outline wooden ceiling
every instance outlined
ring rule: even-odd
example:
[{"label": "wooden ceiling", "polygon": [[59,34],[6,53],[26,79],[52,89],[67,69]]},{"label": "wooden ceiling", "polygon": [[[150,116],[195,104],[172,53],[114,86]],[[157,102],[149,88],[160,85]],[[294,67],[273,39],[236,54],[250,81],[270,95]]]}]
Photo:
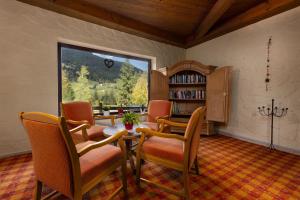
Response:
[{"label": "wooden ceiling", "polygon": [[185,48],[188,48],[201,43],[207,41],[258,21],[298,6],[300,5],[300,0],[17,0],[19,1],[83,20],[104,26],[150,39],[174,45]]}]

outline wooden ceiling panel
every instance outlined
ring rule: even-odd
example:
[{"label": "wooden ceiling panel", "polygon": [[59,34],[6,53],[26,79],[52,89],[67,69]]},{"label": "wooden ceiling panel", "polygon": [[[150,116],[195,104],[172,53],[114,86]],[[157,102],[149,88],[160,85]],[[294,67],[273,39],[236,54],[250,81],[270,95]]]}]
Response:
[{"label": "wooden ceiling panel", "polygon": [[296,7],[300,5],[300,0],[17,0],[26,3],[56,12],[103,26],[161,42],[174,45],[185,48],[191,47],[198,44],[214,38],[277,14]]},{"label": "wooden ceiling panel", "polygon": [[214,4],[217,0],[101,0],[103,1],[95,0],[83,0],[83,1],[91,4],[119,14],[126,17],[137,20],[149,25],[155,26],[161,29],[176,33],[178,35],[182,36],[186,36],[195,30],[195,28],[199,23],[203,19]]}]

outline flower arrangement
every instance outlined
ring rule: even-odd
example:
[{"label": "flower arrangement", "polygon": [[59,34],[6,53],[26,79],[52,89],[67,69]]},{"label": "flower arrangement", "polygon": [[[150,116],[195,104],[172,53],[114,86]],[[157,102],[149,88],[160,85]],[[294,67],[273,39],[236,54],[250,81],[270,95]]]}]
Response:
[{"label": "flower arrangement", "polygon": [[134,113],[125,113],[121,119],[122,123],[124,124],[126,129],[129,130],[131,130],[132,129],[134,124],[139,124],[140,121],[139,116],[138,114]]}]

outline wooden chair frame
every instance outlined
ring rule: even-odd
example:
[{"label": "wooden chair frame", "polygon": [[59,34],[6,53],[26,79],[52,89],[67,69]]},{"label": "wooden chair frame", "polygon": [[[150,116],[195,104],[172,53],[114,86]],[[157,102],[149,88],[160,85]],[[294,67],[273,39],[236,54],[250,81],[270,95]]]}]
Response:
[{"label": "wooden chair frame", "polygon": [[[90,126],[87,124],[83,124],[69,131],[67,127],[67,122],[64,117],[58,117],[51,115],[43,113],[37,112],[29,112],[25,113],[23,111],[20,115],[21,122],[24,119],[31,120],[53,124],[58,125],[60,129],[66,145],[69,155],[71,166],[71,173],[72,171],[71,180],[71,191],[73,191],[73,200],[82,200],[83,195],[99,183],[106,177],[114,171],[121,165],[122,171],[122,185],[114,192],[110,195],[108,199],[112,199],[115,195],[123,189],[126,197],[127,195],[127,177],[126,171],[127,167],[126,162],[127,161],[126,156],[127,156],[123,136],[127,135],[127,131],[125,130],[118,133],[108,138],[101,141],[90,144],[77,151],[70,134],[79,130],[84,130]],[[121,160],[115,163],[105,170],[104,170],[97,176],[87,183],[83,184],[81,180],[81,173],[80,168],[79,157],[85,154],[94,149],[98,148],[117,141],[121,149],[123,155]],[[36,182],[34,198],[36,200],[40,200],[41,198],[42,187],[43,183],[37,179]],[[54,193],[51,193],[42,199],[46,199],[54,195]]]},{"label": "wooden chair frame", "polygon": [[[137,186],[140,187],[140,182],[143,181],[147,183],[158,187],[168,192],[176,195],[181,196],[187,199],[190,199],[189,176],[189,172],[192,166],[190,166],[190,148],[192,140],[192,134],[188,137],[179,135],[175,134],[165,133],[154,131],[150,129],[144,128],[137,128],[137,132],[141,133],[141,137],[137,148],[136,165],[137,170],[136,179]],[[184,159],[183,163],[178,163],[148,154],[142,152],[142,146],[146,138],[147,137],[156,136],[166,138],[171,138],[179,140],[184,142]],[[162,185],[140,177],[141,173],[141,160],[145,160],[159,164],[164,166],[170,168],[183,172],[183,180],[184,186],[183,191],[179,192],[175,190],[166,187]],[[164,124],[171,126],[182,127],[186,128],[188,124],[184,123],[173,122],[168,120],[163,119],[159,119],[158,122]],[[197,155],[194,162],[196,173],[199,174],[199,168],[197,159]],[[197,121],[198,123],[201,117],[200,123],[202,123],[204,116],[205,108],[203,108],[202,112]],[[198,125],[194,123],[192,126],[191,131],[195,131]]]}]

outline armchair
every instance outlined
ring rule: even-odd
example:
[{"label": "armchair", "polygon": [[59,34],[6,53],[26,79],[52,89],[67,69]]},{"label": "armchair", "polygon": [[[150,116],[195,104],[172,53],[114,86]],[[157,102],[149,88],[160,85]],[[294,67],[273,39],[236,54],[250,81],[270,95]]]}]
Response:
[{"label": "armchair", "polygon": [[158,130],[167,132],[170,130],[167,130],[167,126],[158,126],[158,124],[156,124],[158,119],[170,119],[172,112],[172,102],[165,100],[153,100],[149,101],[148,109],[148,113],[146,115],[146,122],[143,122],[146,124],[154,130]]},{"label": "armchair", "polygon": [[[120,166],[122,167],[122,185],[116,191],[111,194],[110,199],[123,189],[127,196],[126,169],[126,151],[122,137],[127,134],[126,130],[99,142],[89,141],[75,146],[69,132],[75,132],[79,130],[83,130],[87,128],[88,124],[83,124],[70,131],[68,130],[66,121],[64,117],[59,118],[55,116],[43,113],[35,112],[22,113],[20,115],[21,121],[28,135],[32,148],[33,161],[36,180],[34,199],[37,200],[41,199],[41,194],[43,183],[56,191],[45,198],[52,196],[57,191],[71,199],[77,200],[81,200],[82,196]],[[108,144],[118,140],[119,147]]]},{"label": "armchair", "polygon": [[90,126],[85,129],[86,130],[74,132],[72,135],[73,140],[76,144],[82,142],[89,140],[99,141],[100,140],[105,138],[103,135],[103,130],[106,126],[100,126],[95,124],[95,120],[100,119],[109,119],[111,120],[111,124],[114,125],[115,123],[114,118],[115,120],[114,116],[93,116],[93,111],[91,103],[87,102],[79,101],[74,101],[76,102],[61,103],[62,117],[63,115],[66,119],[69,128],[74,128],[79,125],[83,124],[87,124]]},{"label": "armchair", "polygon": [[[142,134],[140,140],[139,144],[137,148],[137,170],[136,181],[138,186],[140,186],[140,180],[150,184],[157,186],[166,191],[186,198],[186,199],[190,199],[189,181],[189,172],[192,168],[193,165],[195,165],[197,174],[199,173],[198,168],[197,153],[199,145],[200,139],[200,135],[202,124],[204,120],[205,111],[205,107],[200,107],[194,111],[188,123],[188,124],[172,122],[167,120],[163,119],[158,120],[158,122],[166,124],[173,126],[186,127],[186,130],[184,136],[173,134],[154,131],[150,129],[144,128],[139,128],[136,130]],[[183,173],[184,187],[183,191],[179,192],[148,180],[140,177],[141,171],[141,160],[153,162],[164,166],[170,168],[181,171]]]}]

